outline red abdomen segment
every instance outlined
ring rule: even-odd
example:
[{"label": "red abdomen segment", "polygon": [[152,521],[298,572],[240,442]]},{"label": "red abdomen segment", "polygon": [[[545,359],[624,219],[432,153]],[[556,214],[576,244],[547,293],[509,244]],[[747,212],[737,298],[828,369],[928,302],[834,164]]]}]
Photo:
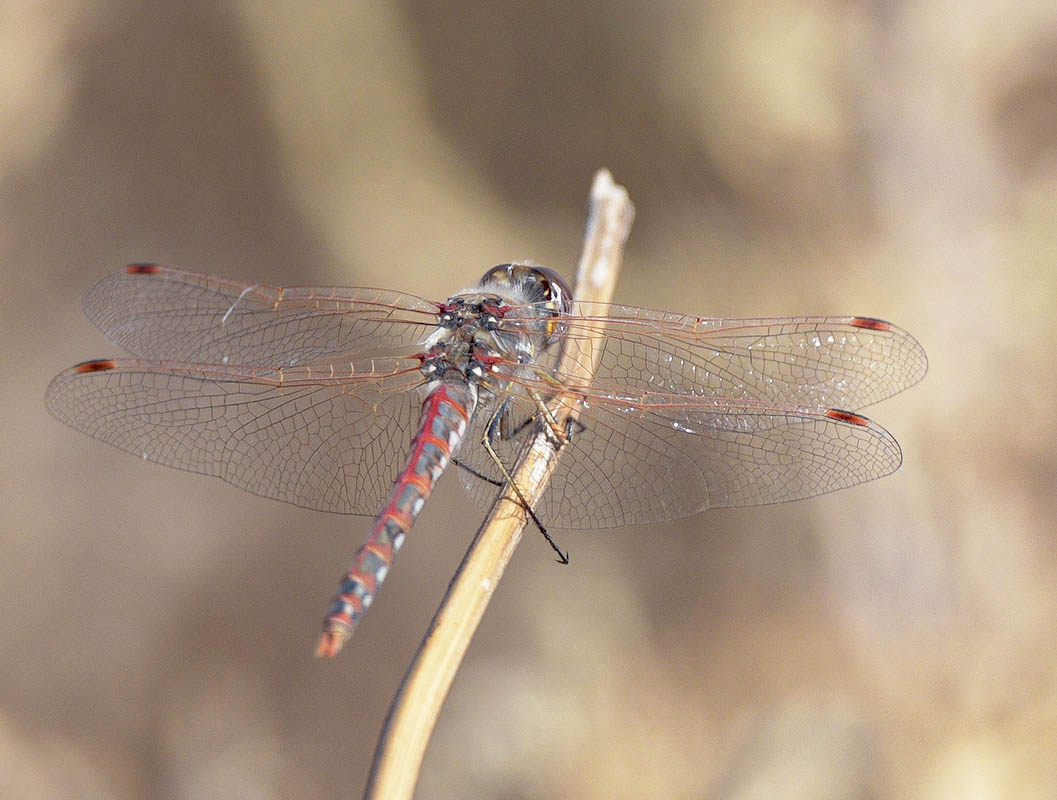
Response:
[{"label": "red abdomen segment", "polygon": [[317,647],[317,656],[332,657],[340,651],[376,594],[406,536],[466,431],[476,400],[469,386],[443,383],[432,390],[422,405],[419,430],[413,441],[411,454],[404,469],[397,477],[385,506],[377,518],[366,542],[359,548],[324,621],[324,630]]}]

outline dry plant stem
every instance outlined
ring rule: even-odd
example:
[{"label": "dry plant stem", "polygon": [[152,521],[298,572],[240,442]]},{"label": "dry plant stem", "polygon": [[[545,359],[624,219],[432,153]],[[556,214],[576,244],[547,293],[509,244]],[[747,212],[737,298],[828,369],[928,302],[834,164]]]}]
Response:
[{"label": "dry plant stem", "polygon": [[[411,798],[426,748],[441,706],[477,626],[527,523],[527,513],[507,489],[495,502],[465,556],[391,706],[377,746],[365,797],[374,800]],[[589,214],[573,292],[575,300],[610,301],[635,211],[624,188],[615,184],[610,173],[603,169],[596,172],[590,196]],[[535,505],[541,497],[560,453],[550,434],[541,431],[522,453],[510,472],[530,504]],[[559,368],[577,385],[588,385],[601,352],[594,342],[579,349],[577,358]],[[561,431],[577,410],[575,401],[565,400],[550,407]]]}]

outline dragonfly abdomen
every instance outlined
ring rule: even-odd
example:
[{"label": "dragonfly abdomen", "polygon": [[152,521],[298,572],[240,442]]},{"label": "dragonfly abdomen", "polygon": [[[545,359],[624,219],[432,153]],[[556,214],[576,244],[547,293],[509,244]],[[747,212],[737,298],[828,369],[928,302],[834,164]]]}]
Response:
[{"label": "dragonfly abdomen", "polygon": [[352,565],[342,578],[341,586],[324,621],[324,630],[317,648],[317,655],[331,657],[338,653],[373,600],[407,534],[463,437],[476,404],[476,394],[468,384],[442,382],[429,392],[422,406],[419,429],[414,439],[406,465],[396,478],[385,505],[377,517],[368,538],[355,554]]}]

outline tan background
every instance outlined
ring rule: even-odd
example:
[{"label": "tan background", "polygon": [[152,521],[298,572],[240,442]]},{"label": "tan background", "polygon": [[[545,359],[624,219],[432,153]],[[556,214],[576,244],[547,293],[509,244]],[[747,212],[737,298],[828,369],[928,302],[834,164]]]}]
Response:
[{"label": "tan background", "polygon": [[42,408],[45,383],[69,363],[115,353],[79,312],[79,297],[97,278],[131,260],[157,260],[269,283],[376,284],[443,298],[498,262],[530,257],[569,274],[576,259],[590,174],[604,164],[629,187],[639,211],[617,299],[707,315],[858,313],[893,319],[927,347],[932,369],[921,387],[867,412],[898,435],[906,455],[903,473],[864,487],[789,506],[710,513],[655,528],[559,535],[573,562],[560,569],[538,536],[524,540],[471,648],[427,753],[420,798],[1048,798],[1057,796],[1057,616],[1055,303],[1057,299],[1057,12],[1051,0],[863,3],[495,2],[130,2],[0,2],[0,357],[4,366],[0,423],[0,796],[15,798],[286,798],[358,796],[389,700],[480,517],[452,478],[444,481],[349,650],[330,664],[310,656],[320,617],[368,521],[306,512],[242,493],[218,481],[147,465],[58,425]]}]

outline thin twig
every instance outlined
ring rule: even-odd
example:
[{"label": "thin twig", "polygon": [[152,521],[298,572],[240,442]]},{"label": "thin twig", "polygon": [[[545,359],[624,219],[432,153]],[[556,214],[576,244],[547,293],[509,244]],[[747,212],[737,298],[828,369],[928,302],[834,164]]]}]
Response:
[{"label": "thin twig", "polygon": [[[374,800],[402,800],[412,796],[426,747],[441,706],[472,637],[527,522],[527,513],[508,488],[495,502],[465,556],[391,706],[377,746],[365,797]],[[635,210],[624,188],[615,184],[609,171],[602,169],[596,173],[590,196],[589,214],[573,292],[576,301],[610,301]],[[536,505],[557,462],[559,450],[549,432],[541,431],[523,452],[510,472],[530,504]],[[578,341],[575,357],[563,358],[558,371],[576,385],[588,386],[601,350],[592,343]],[[579,403],[565,396],[551,410],[561,431],[575,414]]]}]

